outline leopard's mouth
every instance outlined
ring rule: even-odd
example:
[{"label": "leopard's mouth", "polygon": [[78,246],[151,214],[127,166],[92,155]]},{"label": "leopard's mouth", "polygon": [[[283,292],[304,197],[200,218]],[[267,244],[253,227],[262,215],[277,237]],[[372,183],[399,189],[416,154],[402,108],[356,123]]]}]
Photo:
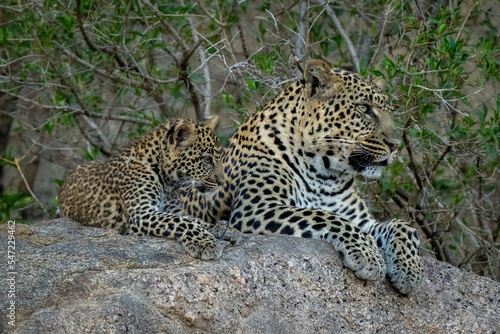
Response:
[{"label": "leopard's mouth", "polygon": [[386,158],[386,159],[379,162],[377,162],[375,163],[381,166],[387,166],[389,163],[389,158]]},{"label": "leopard's mouth", "polygon": [[349,165],[352,166],[355,171],[360,173],[369,168],[373,168],[379,166],[387,166],[389,163],[390,157],[385,158],[385,159],[380,161],[376,161],[374,155],[371,154],[364,150],[360,150],[358,151],[354,151],[349,157]]}]

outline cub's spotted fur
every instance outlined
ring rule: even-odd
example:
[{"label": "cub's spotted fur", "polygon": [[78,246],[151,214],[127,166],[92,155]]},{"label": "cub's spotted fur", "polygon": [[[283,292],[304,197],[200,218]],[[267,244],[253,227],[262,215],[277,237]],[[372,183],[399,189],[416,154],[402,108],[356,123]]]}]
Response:
[{"label": "cub's spotted fur", "polygon": [[214,179],[214,168],[221,155],[221,149],[219,141],[212,129],[218,119],[212,118],[207,125],[188,120],[177,120],[168,122],[157,127],[152,131],[107,160],[95,161],[79,166],[65,179],[59,199],[61,215],[91,226],[116,229],[123,234],[147,235],[177,239],[182,243],[191,256],[207,259],[212,259],[220,256],[222,250],[214,236],[235,242],[239,240],[239,232],[229,228],[222,223],[207,223],[201,220],[182,215],[178,200],[174,195],[173,189],[181,183],[188,182],[194,184],[197,189],[216,186]]}]

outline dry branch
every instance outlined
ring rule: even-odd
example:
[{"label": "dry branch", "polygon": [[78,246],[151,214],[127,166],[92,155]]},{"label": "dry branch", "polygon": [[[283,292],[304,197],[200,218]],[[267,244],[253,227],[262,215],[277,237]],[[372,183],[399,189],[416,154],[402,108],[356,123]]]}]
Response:
[{"label": "dry branch", "polygon": [[324,6],[326,12],[332,21],[338,32],[342,37],[346,43],[350,53],[354,68],[358,73],[360,70],[359,58],[357,52],[350,38],[344,29],[333,9],[329,6],[330,2],[326,2],[323,0],[316,0],[318,4]]},{"label": "dry branch", "polygon": [[39,200],[35,193],[32,190],[21,168],[20,163],[20,159],[17,157],[14,158],[14,161],[9,160],[2,157],[0,157],[0,160],[2,160],[10,164],[13,164],[16,168],[24,183],[26,187],[26,188],[32,197],[38,204],[45,214],[45,218],[49,218],[51,216],[50,215],[47,210],[43,203]]}]

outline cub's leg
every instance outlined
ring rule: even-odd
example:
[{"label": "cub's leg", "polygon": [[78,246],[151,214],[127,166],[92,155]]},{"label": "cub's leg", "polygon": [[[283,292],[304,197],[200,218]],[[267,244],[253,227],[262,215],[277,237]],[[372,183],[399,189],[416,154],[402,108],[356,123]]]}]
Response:
[{"label": "cub's leg", "polygon": [[163,208],[170,205],[165,205],[164,191],[156,174],[151,172],[144,166],[137,164],[129,168],[134,173],[126,174],[117,184],[122,202],[129,219],[129,234],[163,237],[179,240],[191,256],[205,260],[214,259],[221,256],[223,247],[216,240],[215,236],[235,242],[239,240],[239,232],[227,229],[216,224],[209,224],[195,218],[180,216],[163,211]]},{"label": "cub's leg", "polygon": [[143,210],[139,213],[134,212],[130,214],[130,223],[129,234],[138,235],[146,235],[160,237],[164,237],[172,239],[179,240],[191,256],[205,260],[215,259],[221,256],[223,247],[221,247],[214,236],[208,230],[204,229],[196,219],[171,215],[166,213],[158,212],[151,208],[147,209],[143,206]]}]

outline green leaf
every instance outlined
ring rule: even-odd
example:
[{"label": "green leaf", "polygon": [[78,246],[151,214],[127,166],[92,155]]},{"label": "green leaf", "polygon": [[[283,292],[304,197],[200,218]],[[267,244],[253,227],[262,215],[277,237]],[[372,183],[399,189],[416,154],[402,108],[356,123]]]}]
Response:
[{"label": "green leaf", "polygon": [[252,79],[246,79],[247,85],[250,91],[256,90],[260,88],[261,84],[259,81],[256,81]]},{"label": "green leaf", "polygon": [[93,151],[84,150],[84,156],[86,160],[91,161],[96,160],[98,155],[100,151],[100,147],[98,146],[95,147],[91,150]]},{"label": "green leaf", "polygon": [[438,29],[438,34],[440,34],[440,35],[444,32],[446,28],[446,23],[445,25],[444,23],[440,25]]}]

